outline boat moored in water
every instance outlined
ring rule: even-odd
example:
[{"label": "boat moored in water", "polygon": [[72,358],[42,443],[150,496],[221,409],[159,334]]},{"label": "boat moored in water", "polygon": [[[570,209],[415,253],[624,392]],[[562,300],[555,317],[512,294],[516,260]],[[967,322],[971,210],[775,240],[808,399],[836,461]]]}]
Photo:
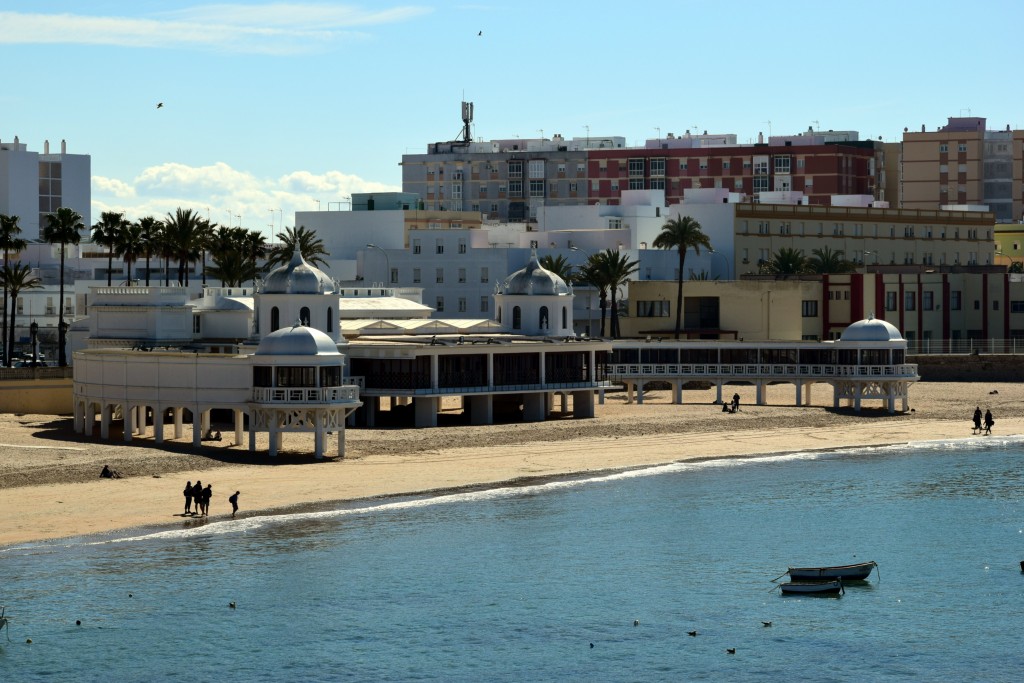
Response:
[{"label": "boat moored in water", "polygon": [[791,581],[815,581],[837,579],[845,581],[864,581],[877,566],[875,561],[868,562],[846,565],[815,567],[789,567],[788,571]]},{"label": "boat moored in water", "polygon": [[780,589],[783,594],[829,595],[835,595],[844,593],[843,583],[841,579],[837,579],[829,581],[797,582],[790,582],[779,584]]}]

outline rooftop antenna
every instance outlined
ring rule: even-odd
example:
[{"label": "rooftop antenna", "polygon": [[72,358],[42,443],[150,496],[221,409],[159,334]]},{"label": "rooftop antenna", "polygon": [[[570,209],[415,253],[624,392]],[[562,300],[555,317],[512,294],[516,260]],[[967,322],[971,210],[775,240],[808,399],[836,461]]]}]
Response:
[{"label": "rooftop antenna", "polygon": [[462,111],[462,119],[464,126],[462,136],[462,141],[467,142],[471,142],[472,138],[471,133],[471,126],[473,119],[474,105],[472,102],[462,101],[461,109]]}]

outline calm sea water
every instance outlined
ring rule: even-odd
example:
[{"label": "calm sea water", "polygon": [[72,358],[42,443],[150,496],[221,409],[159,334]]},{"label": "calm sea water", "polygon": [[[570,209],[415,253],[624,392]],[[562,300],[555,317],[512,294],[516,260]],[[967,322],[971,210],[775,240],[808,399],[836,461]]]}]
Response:
[{"label": "calm sea water", "polygon": [[[0,600],[11,618],[10,641],[0,633],[0,680],[7,681],[624,681],[1011,681],[1024,673],[1024,502],[1024,452],[1021,441],[991,438],[969,442],[676,465],[593,479],[414,500],[372,502],[341,510],[208,523],[201,528],[16,548],[0,552]],[[840,598],[782,597],[771,582],[790,565],[837,564],[874,559],[881,570]]]}]

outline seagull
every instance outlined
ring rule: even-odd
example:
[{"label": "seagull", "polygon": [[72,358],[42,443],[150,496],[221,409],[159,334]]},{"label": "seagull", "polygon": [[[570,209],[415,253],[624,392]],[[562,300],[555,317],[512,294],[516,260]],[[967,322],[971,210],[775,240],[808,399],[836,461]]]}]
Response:
[{"label": "seagull", "polygon": [[482,30],[480,31],[478,31],[478,36],[482,36]]},{"label": "seagull", "polygon": [[727,648],[726,651],[729,654],[735,654],[736,652],[736,648]]},{"label": "seagull", "polygon": [[772,625],[772,621],[763,621],[762,624],[766,627],[771,627]]},{"label": "seagull", "polygon": [[692,637],[696,637],[698,635],[698,631],[694,630],[695,631],[690,631],[689,630],[688,635]]},{"label": "seagull", "polygon": [[159,102],[156,106],[157,109],[163,108],[164,105],[163,102]]},{"label": "seagull", "polygon": [[635,627],[639,626],[640,624],[639,620],[634,620],[633,625]]}]

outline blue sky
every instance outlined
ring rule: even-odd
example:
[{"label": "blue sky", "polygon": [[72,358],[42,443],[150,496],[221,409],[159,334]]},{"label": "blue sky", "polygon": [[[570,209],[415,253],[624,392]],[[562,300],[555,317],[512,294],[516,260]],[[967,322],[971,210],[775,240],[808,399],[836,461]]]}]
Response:
[{"label": "blue sky", "polygon": [[15,136],[38,152],[46,139],[92,157],[94,221],[104,209],[161,216],[179,206],[195,208],[215,222],[273,231],[292,224],[295,210],[315,210],[356,192],[401,188],[401,154],[424,151],[428,142],[452,139],[459,133],[461,99],[475,102],[474,136],[482,139],[549,136],[622,135],[630,144],[684,129],[736,134],[744,143],[763,133],[792,134],[813,127],[857,130],[865,137],[899,140],[904,127],[934,129],[952,115],[987,116],[990,128],[1024,128],[1016,45],[1024,4],[1012,1],[954,2],[731,2],[695,0],[619,2],[541,2],[526,0],[452,4],[293,2],[200,3],[165,0],[47,2],[43,0],[0,0],[0,140],[9,141]]}]

